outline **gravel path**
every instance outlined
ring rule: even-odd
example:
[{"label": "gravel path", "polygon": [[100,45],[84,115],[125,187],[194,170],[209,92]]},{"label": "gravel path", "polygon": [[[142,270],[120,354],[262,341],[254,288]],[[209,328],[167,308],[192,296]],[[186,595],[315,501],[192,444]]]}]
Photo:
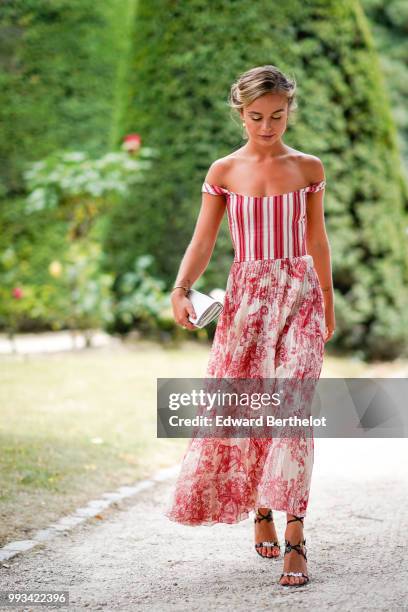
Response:
[{"label": "gravel path", "polygon": [[[62,535],[32,551],[15,557],[1,567],[1,589],[69,590],[71,610],[215,611],[288,610],[296,606],[303,609],[364,610],[401,610],[406,606],[408,586],[407,547],[406,541],[407,525],[408,456],[406,440],[315,440],[315,466],[308,515],[305,521],[305,536],[308,549],[310,584],[300,589],[285,589],[276,584],[281,572],[282,560],[261,559],[253,549],[253,517],[236,525],[215,525],[211,527],[189,527],[176,524],[163,517],[162,512],[175,480],[162,482],[102,513],[102,519],[93,519],[66,535]],[[284,514],[276,511],[275,519],[281,541],[284,527]],[[38,606],[25,609],[39,610]]]}]

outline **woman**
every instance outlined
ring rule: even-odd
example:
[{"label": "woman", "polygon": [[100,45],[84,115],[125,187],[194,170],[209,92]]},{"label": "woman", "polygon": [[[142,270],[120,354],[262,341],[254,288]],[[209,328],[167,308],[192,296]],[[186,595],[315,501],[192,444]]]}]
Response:
[{"label": "woman", "polygon": [[[325,344],[332,336],[335,328],[330,249],[325,228],[323,201],[325,182],[324,168],[320,158],[288,147],[282,140],[290,114],[296,108],[295,95],[296,83],[274,66],[268,65],[254,68],[241,75],[231,88],[229,103],[241,116],[248,140],[241,148],[211,164],[202,187],[203,201],[193,236],[182,261],[172,293],[172,303],[175,320],[185,328],[194,329],[187,316],[196,316],[186,292],[205,270],[210,259],[222,218],[226,209],[235,255],[228,277],[223,310],[218,321],[205,377],[319,379],[321,371]],[[272,516],[272,509],[285,511],[287,515],[283,572],[278,583],[285,586],[300,586],[309,582],[303,525],[308,503],[314,451],[313,435],[303,440],[292,438],[237,439],[191,438],[185,454],[172,499],[165,515],[171,520],[187,525],[209,525],[220,522],[235,523],[247,518],[251,509],[255,511],[255,548],[262,557],[276,558],[281,554]]]}]

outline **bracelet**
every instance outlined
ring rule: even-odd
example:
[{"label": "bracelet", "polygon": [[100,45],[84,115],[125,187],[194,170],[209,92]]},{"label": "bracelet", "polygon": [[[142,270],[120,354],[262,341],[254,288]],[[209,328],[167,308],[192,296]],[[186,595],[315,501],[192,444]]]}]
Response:
[{"label": "bracelet", "polygon": [[175,286],[171,289],[171,293],[174,289],[180,288],[184,288],[186,295],[189,290],[189,288],[181,285],[177,285]]}]

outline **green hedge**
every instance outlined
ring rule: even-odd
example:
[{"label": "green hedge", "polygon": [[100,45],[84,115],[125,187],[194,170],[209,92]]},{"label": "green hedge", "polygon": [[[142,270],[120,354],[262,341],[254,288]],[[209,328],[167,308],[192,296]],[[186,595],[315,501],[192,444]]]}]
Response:
[{"label": "green hedge", "polygon": [[400,146],[403,154],[406,172],[408,168],[408,110],[406,102],[408,91],[408,41],[407,37],[408,19],[408,4],[400,0],[362,0],[362,5],[370,22],[373,34],[373,39],[379,54],[381,64],[392,105],[392,113],[397,126]]},{"label": "green hedge", "polygon": [[[366,357],[388,358],[402,353],[408,345],[408,300],[406,286],[408,279],[407,218],[406,211],[408,196],[402,173],[389,101],[367,22],[358,2],[329,0],[310,2],[261,0],[255,3],[196,0],[178,2],[154,0],[141,4],[135,18],[132,61],[129,67],[130,104],[124,116],[122,131],[138,131],[145,142],[159,150],[159,159],[144,183],[138,186],[113,216],[105,247],[111,266],[119,275],[125,272],[136,255],[148,252],[156,255],[156,274],[170,285],[175,278],[181,257],[190,240],[201,202],[201,184],[211,162],[241,146],[241,127],[232,121],[226,102],[231,84],[238,74],[253,66],[272,63],[297,78],[299,98],[298,120],[285,134],[285,143],[320,157],[326,167],[327,185],[325,200],[327,228],[332,249],[332,259],[336,292],[337,334],[331,345],[352,350]],[[225,216],[211,263],[205,274],[207,288],[225,285],[228,267],[232,260],[232,249]]]},{"label": "green hedge", "polygon": [[[60,148],[84,149],[95,155],[102,153],[111,145],[113,108],[118,94],[116,87],[119,60],[125,43],[123,32],[125,25],[123,11],[118,11],[118,2],[114,0],[95,1],[91,0],[15,0],[1,3],[0,18],[0,196],[12,196],[24,191],[22,171],[27,161],[39,159]],[[120,2],[123,10],[126,3]]]},{"label": "green hedge", "polygon": [[[48,266],[54,260],[63,260],[67,247],[67,227],[55,215],[45,212],[31,216],[25,214],[24,199],[26,195],[23,174],[29,161],[37,161],[60,149],[89,152],[93,156],[98,156],[110,149],[117,136],[114,119],[122,94],[121,75],[123,59],[128,42],[127,20],[130,2],[123,0],[118,11],[118,0],[99,2],[88,0],[15,0],[1,2],[0,17],[0,180],[0,264],[1,288],[0,327],[7,326],[15,310],[20,329],[59,328],[67,323],[66,303],[69,297],[59,281],[50,276]],[[17,303],[9,296],[13,286],[22,286],[25,298]]]},{"label": "green hedge", "polygon": [[[21,331],[31,331],[47,329],[60,329],[65,323],[68,313],[66,312],[67,292],[61,291],[61,283],[49,274],[50,262],[63,260],[67,249],[66,239],[67,223],[47,212],[38,212],[34,215],[26,215],[24,198],[15,198],[12,205],[0,209],[0,224],[2,228],[0,239],[0,273],[1,277],[0,296],[0,326],[2,330],[12,327],[17,328]],[[12,296],[12,289],[20,286],[24,293],[23,299],[16,301]]]}]

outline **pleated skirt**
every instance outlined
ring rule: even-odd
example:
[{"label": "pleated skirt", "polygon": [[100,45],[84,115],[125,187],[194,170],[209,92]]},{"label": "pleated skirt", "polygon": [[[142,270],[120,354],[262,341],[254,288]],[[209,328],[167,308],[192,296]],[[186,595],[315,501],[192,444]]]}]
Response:
[{"label": "pleated skirt", "polygon": [[[319,379],[323,363],[325,322],[323,295],[311,255],[281,259],[268,259],[233,262],[229,271],[223,309],[218,320],[204,378],[270,378]],[[312,434],[304,437],[226,438],[191,437],[187,445],[176,482],[166,506],[165,515],[170,520],[187,525],[210,525],[218,523],[236,523],[249,517],[249,512],[261,507],[284,511],[299,516],[305,516],[308,505],[314,455],[314,443]]]}]

